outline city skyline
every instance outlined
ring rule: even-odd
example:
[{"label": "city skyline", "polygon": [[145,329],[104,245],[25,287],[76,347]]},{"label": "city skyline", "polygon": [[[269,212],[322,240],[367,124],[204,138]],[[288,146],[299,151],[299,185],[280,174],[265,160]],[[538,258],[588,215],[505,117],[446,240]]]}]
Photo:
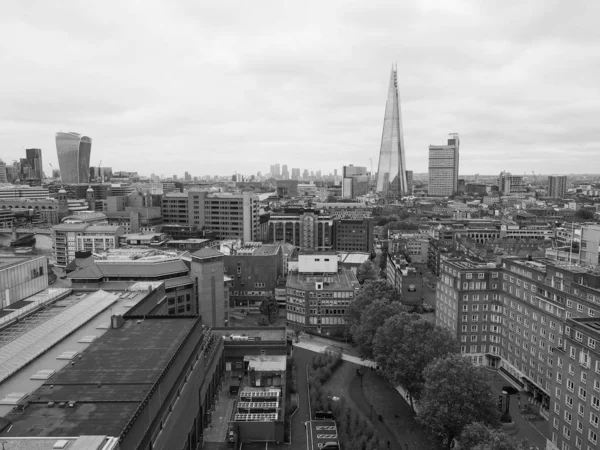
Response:
[{"label": "city skyline", "polygon": [[[311,12],[317,4],[261,6],[240,3],[236,6],[215,3],[209,6],[150,2],[142,9],[121,5],[118,16],[109,2],[87,7],[76,5],[64,12],[51,4],[10,5],[3,14],[3,75],[0,146],[6,163],[21,157],[23,148],[41,148],[44,153],[44,171],[49,173],[49,163],[57,166],[53,138],[56,129],[77,129],[94,137],[95,155],[90,165],[97,166],[99,162],[125,170],[174,173],[183,160],[191,173],[205,174],[256,173],[277,158],[285,159],[290,167],[303,167],[314,160],[325,174],[349,163],[368,167],[377,160],[381,136],[381,100],[388,86],[384,74],[392,61],[398,61],[407,160],[414,173],[427,172],[427,146],[441,141],[450,131],[462,134],[461,169],[465,173],[527,172],[552,173],[583,173],[600,164],[600,136],[593,119],[600,110],[600,101],[595,81],[600,63],[594,44],[600,35],[593,22],[600,6],[586,2],[585,8],[533,0],[520,7],[462,2],[421,2],[412,6],[389,2],[357,4],[340,9],[334,4],[320,5],[318,16]],[[54,57],[59,48],[62,60],[76,60],[81,63],[67,66]],[[398,16],[409,26],[397,27]]]}]

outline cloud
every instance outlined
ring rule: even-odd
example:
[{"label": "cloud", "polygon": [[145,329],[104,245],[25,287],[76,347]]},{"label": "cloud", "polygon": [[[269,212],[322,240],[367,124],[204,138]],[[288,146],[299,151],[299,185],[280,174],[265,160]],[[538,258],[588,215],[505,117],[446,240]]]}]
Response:
[{"label": "cloud", "polygon": [[45,162],[56,165],[54,133],[60,130],[78,131],[93,138],[92,163],[145,173],[181,174],[186,170],[195,175],[266,172],[272,163],[329,172],[348,164],[377,166],[390,65],[397,61],[408,168],[418,172],[427,172],[427,146],[444,142],[449,132],[461,134],[461,173],[495,173],[506,170],[542,173],[587,172],[600,164],[600,135],[595,122],[599,112],[600,32],[595,24],[600,5],[582,0],[571,2],[536,0],[521,2],[429,1],[235,2],[149,1],[77,3],[26,1],[5,6],[0,20],[0,69],[3,81],[0,85],[0,144],[5,161],[22,157],[24,147],[42,147]]}]

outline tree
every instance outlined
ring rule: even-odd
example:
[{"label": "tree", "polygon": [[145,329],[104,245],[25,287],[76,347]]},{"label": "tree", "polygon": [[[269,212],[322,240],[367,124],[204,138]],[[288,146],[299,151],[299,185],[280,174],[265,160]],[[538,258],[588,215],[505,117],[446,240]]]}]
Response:
[{"label": "tree", "polygon": [[411,406],[414,410],[413,399],[420,400],[425,383],[424,372],[426,367],[435,360],[459,352],[460,348],[458,343],[448,330],[438,326],[417,314],[402,314],[388,318],[378,330],[373,343],[373,350],[376,360],[381,367],[389,380],[395,385],[399,384],[405,388],[410,395]]},{"label": "tree", "polygon": [[517,442],[502,431],[488,427],[479,421],[466,426],[460,436],[460,447],[466,450],[527,450],[530,448],[527,440]]},{"label": "tree", "polygon": [[388,248],[387,245],[384,249],[383,247],[381,254],[379,263],[379,267],[381,271],[385,271],[387,266],[388,252]]},{"label": "tree", "polygon": [[575,216],[576,217],[585,220],[590,220],[594,218],[594,214],[592,211],[582,208],[576,211]]},{"label": "tree", "polygon": [[378,330],[384,323],[387,319],[398,314],[405,312],[407,310],[398,302],[391,302],[385,299],[381,300],[375,300],[363,310],[360,319],[360,323],[356,326],[351,327],[350,331],[354,341],[358,347],[359,353],[362,357],[369,358],[373,358],[373,342]]},{"label": "tree", "polygon": [[367,280],[360,288],[354,299],[346,310],[345,322],[349,329],[360,324],[362,311],[376,299],[386,299],[391,302],[400,301],[400,293],[393,287],[383,280]]},{"label": "tree", "polygon": [[278,305],[276,300],[271,296],[273,295],[269,295],[263,299],[259,308],[260,311],[267,319],[270,325],[272,323],[276,320],[278,313]]},{"label": "tree", "polygon": [[471,362],[459,354],[451,354],[428,365],[424,372],[425,384],[421,399],[418,420],[430,433],[438,438],[448,449],[452,446],[454,439],[459,437],[466,426],[476,421],[480,421],[486,425],[496,426],[499,422],[499,415],[491,386],[483,369],[473,366]]},{"label": "tree", "polygon": [[366,261],[360,265],[357,270],[357,274],[356,275],[359,282],[361,284],[368,280],[377,280],[378,276],[377,277],[377,272],[372,262],[370,261]]}]

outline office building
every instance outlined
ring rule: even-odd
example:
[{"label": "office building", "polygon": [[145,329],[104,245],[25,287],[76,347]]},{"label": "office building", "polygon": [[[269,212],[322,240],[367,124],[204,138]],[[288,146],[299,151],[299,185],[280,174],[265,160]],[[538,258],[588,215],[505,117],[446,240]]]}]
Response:
[{"label": "office building", "polygon": [[302,251],[325,251],[333,249],[333,218],[329,215],[312,209],[298,208],[287,208],[282,212],[273,212],[269,218],[266,242],[283,242],[290,243],[298,248]]},{"label": "office building", "polygon": [[53,248],[57,266],[62,267],[66,266],[75,259],[75,253],[79,251],[90,251],[94,252],[117,248],[119,244],[119,236],[124,234],[123,227],[112,225],[93,224],[81,222],[79,223],[62,223],[53,227],[52,230]]},{"label": "office building", "polygon": [[407,185],[407,195],[412,195],[413,193],[413,172],[412,170],[408,170],[406,171]]},{"label": "office building", "polygon": [[343,166],[342,191],[342,198],[347,199],[353,199],[360,196],[365,195],[369,192],[369,185],[370,179],[366,167],[361,167],[350,165],[348,166]]},{"label": "office building", "polygon": [[333,245],[335,251],[342,252],[359,252],[370,253],[373,249],[374,236],[373,233],[373,220],[370,218],[364,218],[362,219],[338,219],[334,220]]},{"label": "office building", "polygon": [[89,173],[92,139],[86,136],[71,132],[58,132],[56,135],[56,141],[57,151],[62,183],[89,183]]},{"label": "office building", "polygon": [[567,176],[548,176],[548,188],[547,193],[548,197],[557,198],[561,199],[565,197],[567,190]]},{"label": "office building", "polygon": [[241,239],[245,241],[257,241],[259,232],[259,199],[257,195],[247,191],[240,194],[218,193],[210,193],[203,191],[188,191],[183,193],[177,192],[169,192],[164,195],[162,201],[162,213],[164,224],[171,224],[190,225],[216,232],[218,239]]},{"label": "office building", "polygon": [[397,82],[397,70],[394,65],[391,72],[386,105],[381,143],[377,177],[376,190],[382,196],[389,199],[398,199],[406,195],[407,189],[405,151],[399,96]]},{"label": "office building", "polygon": [[346,310],[353,300],[359,288],[359,284],[352,270],[338,267],[338,258],[336,254],[324,252],[317,254],[299,254],[297,270],[289,272],[287,280],[287,319],[290,324],[298,325],[303,329],[308,329],[318,333],[331,334],[336,328],[344,325]]},{"label": "office building", "polygon": [[0,160],[0,183],[8,183],[7,173],[6,166],[5,162],[2,160]]},{"label": "office building", "polygon": [[275,290],[278,284],[278,280],[282,279],[284,275],[283,268],[283,249],[281,245],[266,245],[247,245],[239,249],[233,254],[224,256],[225,274],[232,279],[230,290],[230,307],[247,311],[259,312],[259,307],[265,297],[275,297]]},{"label": "office building", "polygon": [[111,167],[90,167],[90,181],[94,181],[100,183],[109,182],[113,175]]},{"label": "office building", "polygon": [[459,138],[456,133],[448,140],[448,144],[439,146],[429,145],[429,181],[428,194],[431,196],[449,196],[458,190],[459,152]]},{"label": "office building", "polygon": [[292,179],[296,180],[300,180],[301,178],[300,169],[298,168],[292,168]]},{"label": "office building", "polygon": [[26,149],[26,158],[31,169],[30,173],[31,177],[37,179],[41,180],[43,177],[42,150],[33,148],[31,149]]},{"label": "office building", "polygon": [[39,187],[32,187],[24,185],[14,185],[10,186],[0,187],[0,199],[49,199],[49,191],[47,188]]},{"label": "office building", "polygon": [[282,165],[281,171],[281,175],[282,179],[287,180],[291,177],[290,176],[287,165]]},{"label": "office building", "polygon": [[600,225],[587,225],[582,227],[581,234],[580,255],[580,260],[582,264],[596,268],[600,266]]},{"label": "office building", "polygon": [[499,191],[504,195],[509,195],[515,193],[521,193],[526,191],[526,186],[523,179],[523,176],[516,175],[512,175],[511,173],[504,171],[500,173],[498,181]]},{"label": "office building", "polygon": [[289,180],[288,178],[283,180],[276,180],[276,188],[277,196],[281,197],[285,197],[294,198],[298,196],[298,180],[294,179]]}]

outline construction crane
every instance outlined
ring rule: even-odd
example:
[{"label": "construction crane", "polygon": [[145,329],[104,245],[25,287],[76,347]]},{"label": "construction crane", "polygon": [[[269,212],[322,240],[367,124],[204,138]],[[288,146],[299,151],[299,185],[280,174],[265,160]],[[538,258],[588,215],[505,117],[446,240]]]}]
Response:
[{"label": "construction crane", "polygon": [[536,185],[538,184],[538,180],[536,175],[534,171],[532,171],[532,176],[533,174],[534,181]]}]

